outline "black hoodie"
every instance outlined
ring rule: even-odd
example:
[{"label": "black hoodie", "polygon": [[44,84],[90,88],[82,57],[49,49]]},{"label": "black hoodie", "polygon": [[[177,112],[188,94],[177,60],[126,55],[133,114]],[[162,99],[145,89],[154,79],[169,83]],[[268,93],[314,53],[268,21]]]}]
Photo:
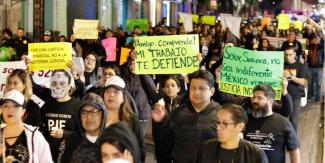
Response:
[{"label": "black hoodie", "polygon": [[[91,93],[91,94],[87,95],[83,98],[81,107],[80,107],[78,116],[79,128],[80,132],[74,135],[72,135],[68,138],[67,143],[67,147],[71,149],[68,152],[64,153],[64,156],[69,155],[71,156],[70,163],[99,163],[101,162],[99,153],[100,153],[98,146],[98,138],[97,139],[95,143],[90,142],[86,137],[86,134],[83,127],[81,123],[80,114],[81,109],[86,105],[91,105],[96,108],[100,110],[102,112],[102,116],[100,130],[98,137],[99,137],[102,133],[105,128],[107,114],[104,103],[101,99],[99,100],[95,98],[101,98],[100,96],[96,95]],[[64,160],[61,162],[69,162],[69,160]]]},{"label": "black hoodie", "polygon": [[[99,148],[100,148],[102,144],[116,141],[123,145],[131,154],[133,157],[134,163],[140,163],[140,151],[137,139],[133,132],[130,130],[126,123],[121,121],[114,124],[105,129],[99,139]],[[123,152],[125,151],[120,151]]]}]

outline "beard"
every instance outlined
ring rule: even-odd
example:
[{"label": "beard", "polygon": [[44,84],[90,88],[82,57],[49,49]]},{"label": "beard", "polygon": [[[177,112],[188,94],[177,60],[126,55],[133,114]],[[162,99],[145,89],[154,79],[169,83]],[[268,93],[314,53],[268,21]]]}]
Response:
[{"label": "beard", "polygon": [[267,104],[260,106],[257,105],[259,104],[253,104],[252,115],[254,118],[260,118],[267,117],[269,115],[269,111],[268,106]]}]

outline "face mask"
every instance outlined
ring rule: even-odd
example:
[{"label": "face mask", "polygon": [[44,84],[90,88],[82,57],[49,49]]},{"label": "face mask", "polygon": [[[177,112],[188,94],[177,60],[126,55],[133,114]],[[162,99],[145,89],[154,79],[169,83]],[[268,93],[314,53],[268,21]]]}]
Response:
[{"label": "face mask", "polygon": [[67,95],[69,90],[67,89],[68,81],[68,77],[65,76],[64,72],[56,72],[51,78],[50,82],[51,84],[50,88],[52,97],[57,99],[62,98]]}]

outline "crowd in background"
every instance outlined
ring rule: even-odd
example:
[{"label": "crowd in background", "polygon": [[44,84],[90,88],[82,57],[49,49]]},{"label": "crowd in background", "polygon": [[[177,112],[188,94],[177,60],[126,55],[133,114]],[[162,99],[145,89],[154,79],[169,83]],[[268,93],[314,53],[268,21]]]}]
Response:
[{"label": "crowd in background", "polygon": [[[3,120],[7,125],[4,129],[6,149],[5,154],[23,162],[52,162],[51,157],[56,162],[102,162],[120,158],[133,163],[145,162],[146,152],[144,140],[149,123],[152,119],[152,134],[155,145],[156,162],[168,163],[173,161],[178,163],[219,161],[224,162],[283,162],[285,158],[285,150],[289,151],[291,160],[299,162],[299,142],[297,136],[298,120],[302,97],[307,96],[311,100],[317,102],[321,100],[321,88],[324,59],[324,36],[322,32],[315,29],[311,23],[306,21],[302,32],[292,26],[287,30],[279,30],[274,22],[264,26],[258,21],[240,23],[240,39],[233,35],[229,29],[223,29],[219,21],[215,26],[194,23],[192,34],[199,34],[200,42],[200,70],[188,75],[135,75],[135,65],[136,53],[133,46],[133,37],[189,34],[180,23],[178,27],[166,26],[164,20],[154,27],[148,27],[148,32],[144,33],[137,25],[130,33],[118,26],[115,30],[99,28],[99,38],[95,40],[85,40],[75,39],[73,33],[67,37],[62,35],[54,39],[50,31],[44,32],[43,42],[72,42],[73,57],[83,57],[85,70],[81,72],[74,63],[69,63],[69,73],[65,70],[57,70],[52,73],[50,88],[44,88],[33,81],[28,71],[16,69],[7,78],[4,98],[1,103]],[[253,98],[246,98],[218,91],[218,81],[222,65],[223,48],[226,44],[251,50],[266,51],[284,51],[285,59],[283,83],[282,101],[276,102],[273,88],[264,84],[255,86]],[[29,38],[25,37],[23,28],[18,28],[15,37],[10,29],[4,29],[1,46],[10,49],[9,55],[0,57],[4,61],[15,61],[24,60],[28,65],[28,43],[34,42]],[[101,43],[101,39],[117,37],[116,61],[105,62],[106,52]],[[257,130],[272,134],[272,150],[261,148],[252,135]],[[131,48],[131,52],[126,63],[119,65],[121,47]],[[280,47],[273,47],[266,37],[287,37]],[[306,50],[296,38],[306,38]],[[35,96],[45,103],[40,106],[35,97]],[[74,80],[75,88],[71,88],[71,80]],[[18,148],[24,151],[24,155],[16,151]],[[217,156],[212,151],[218,147]],[[242,131],[245,140],[239,138]],[[304,95],[305,88],[308,88],[308,94]],[[201,145],[206,139],[211,141]],[[258,126],[264,123],[268,126]],[[237,145],[230,144],[237,141]],[[30,125],[37,126],[38,130]],[[213,141],[216,137],[219,141]]]}]

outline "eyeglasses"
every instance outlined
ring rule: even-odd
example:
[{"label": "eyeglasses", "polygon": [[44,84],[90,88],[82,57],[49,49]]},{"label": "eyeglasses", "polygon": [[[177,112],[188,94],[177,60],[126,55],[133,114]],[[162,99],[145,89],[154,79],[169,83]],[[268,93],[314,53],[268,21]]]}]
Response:
[{"label": "eyeglasses", "polygon": [[88,58],[89,57],[85,58],[85,60],[93,62],[96,62],[96,59]]},{"label": "eyeglasses", "polygon": [[220,125],[220,128],[224,129],[228,127],[230,125],[235,124],[237,123],[232,122],[234,123],[230,123],[224,122],[216,121],[216,126],[219,127]]},{"label": "eyeglasses", "polygon": [[87,118],[90,114],[90,117],[97,117],[98,116],[100,111],[98,110],[93,110],[89,111],[83,110],[80,112],[80,116],[83,118]]}]

